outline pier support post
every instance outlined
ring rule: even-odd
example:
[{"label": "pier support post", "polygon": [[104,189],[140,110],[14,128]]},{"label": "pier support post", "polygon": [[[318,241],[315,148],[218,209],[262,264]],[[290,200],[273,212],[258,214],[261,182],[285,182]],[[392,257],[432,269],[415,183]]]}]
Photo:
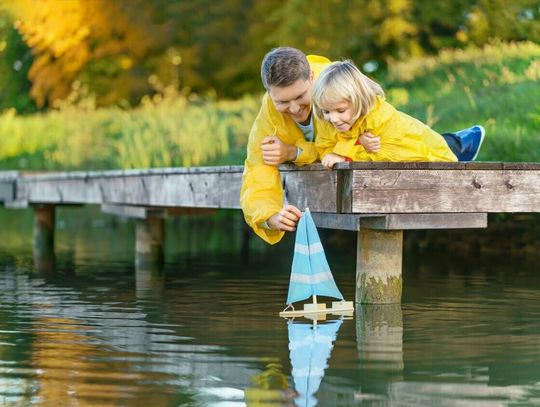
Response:
[{"label": "pier support post", "polygon": [[160,217],[149,216],[148,218],[137,220],[136,229],[136,267],[139,269],[153,269],[162,265],[164,260],[164,242],[165,238],[164,219]]},{"label": "pier support post", "polygon": [[400,303],[402,291],[402,266],[403,230],[378,230],[361,228],[358,233],[357,248],[356,283],[356,302],[369,304],[386,303]]},{"label": "pier support post", "polygon": [[37,270],[41,272],[49,272],[54,270],[55,264],[54,242],[55,226],[55,206],[51,204],[38,204],[33,206],[34,212],[33,245],[33,249],[34,265]]}]

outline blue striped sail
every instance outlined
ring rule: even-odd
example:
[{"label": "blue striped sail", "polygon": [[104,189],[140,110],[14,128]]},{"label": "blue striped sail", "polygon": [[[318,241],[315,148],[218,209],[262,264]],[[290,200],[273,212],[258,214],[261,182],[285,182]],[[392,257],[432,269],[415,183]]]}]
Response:
[{"label": "blue striped sail", "polygon": [[297,226],[296,238],[287,303],[288,304],[306,299],[314,295],[319,295],[337,298],[343,300],[343,297],[336,285],[331,272],[314,222],[309,210],[307,208]]}]

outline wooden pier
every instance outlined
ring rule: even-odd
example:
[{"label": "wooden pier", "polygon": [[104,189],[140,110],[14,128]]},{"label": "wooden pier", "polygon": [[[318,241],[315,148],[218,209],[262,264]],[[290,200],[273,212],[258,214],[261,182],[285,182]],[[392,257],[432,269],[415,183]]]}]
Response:
[{"label": "wooden pier", "polygon": [[[289,165],[280,167],[285,195],[288,202],[302,208],[309,207],[318,227],[357,231],[356,301],[363,303],[400,303],[402,288],[402,256],[403,230],[422,229],[486,228],[488,213],[523,212],[540,212],[540,163],[491,163],[474,162],[470,163],[341,163],[331,172],[319,164],[301,168]],[[35,214],[34,231],[34,255],[36,264],[48,264],[54,260],[55,207],[63,205],[99,204],[104,212],[138,219],[136,233],[136,264],[157,265],[163,260],[164,217],[191,214],[208,214],[217,209],[240,209],[239,196],[243,166],[223,166],[218,167],[178,168],[112,171],[42,173],[0,172],[0,200],[7,209],[33,208]]]}]

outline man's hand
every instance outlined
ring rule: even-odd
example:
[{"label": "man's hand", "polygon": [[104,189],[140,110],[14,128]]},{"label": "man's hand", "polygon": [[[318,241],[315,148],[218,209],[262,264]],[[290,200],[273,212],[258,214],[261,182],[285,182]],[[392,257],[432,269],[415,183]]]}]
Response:
[{"label": "man's hand", "polygon": [[336,163],[343,162],[345,161],[345,157],[342,156],[334,153],[330,153],[323,157],[323,158],[321,162],[322,164],[323,165],[329,169],[333,169],[332,168]]},{"label": "man's hand", "polygon": [[296,230],[296,226],[298,222],[302,215],[301,211],[293,205],[286,204],[280,211],[269,218],[267,222],[271,229],[287,231],[292,231]]},{"label": "man's hand", "polygon": [[380,137],[376,136],[369,132],[366,132],[359,136],[358,140],[360,144],[364,147],[366,151],[372,153],[372,152],[376,152],[380,150],[381,144]]},{"label": "man's hand", "polygon": [[277,136],[267,136],[262,140],[261,145],[263,160],[265,164],[270,165],[277,166],[283,163],[296,160],[297,150],[296,146],[287,144],[282,142]]}]

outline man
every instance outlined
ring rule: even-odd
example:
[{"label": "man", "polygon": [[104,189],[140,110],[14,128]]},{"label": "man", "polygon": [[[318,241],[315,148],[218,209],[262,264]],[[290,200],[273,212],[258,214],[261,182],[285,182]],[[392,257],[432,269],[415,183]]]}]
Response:
[{"label": "man", "polygon": [[279,171],[277,166],[288,161],[300,166],[312,163],[318,159],[314,144],[314,136],[320,123],[312,113],[311,90],[314,79],[324,67],[330,63],[329,59],[318,56],[306,56],[300,51],[294,48],[282,47],[273,50],[264,57],[261,67],[261,79],[267,92],[263,98],[261,108],[251,130],[248,143],[240,200],[245,220],[262,239],[272,244],[277,243],[283,236],[285,231],[294,231],[302,212],[293,205],[283,204],[283,193]]},{"label": "man", "polygon": [[[270,244],[274,244],[280,241],[286,231],[294,231],[302,212],[293,205],[283,203],[283,192],[278,166],[286,162],[301,166],[313,163],[318,159],[314,141],[317,131],[323,124],[312,113],[311,95],[313,82],[322,70],[332,62],[326,58],[313,55],[307,56],[298,49],[287,47],[279,47],[266,54],[261,65],[261,80],[267,92],[263,97],[262,105],[250,132],[240,197],[241,206],[247,223],[257,235]],[[443,136],[460,162],[475,160],[484,137],[484,130],[480,125],[455,133],[444,133]],[[376,136],[366,132],[366,135],[380,141]]]}]

